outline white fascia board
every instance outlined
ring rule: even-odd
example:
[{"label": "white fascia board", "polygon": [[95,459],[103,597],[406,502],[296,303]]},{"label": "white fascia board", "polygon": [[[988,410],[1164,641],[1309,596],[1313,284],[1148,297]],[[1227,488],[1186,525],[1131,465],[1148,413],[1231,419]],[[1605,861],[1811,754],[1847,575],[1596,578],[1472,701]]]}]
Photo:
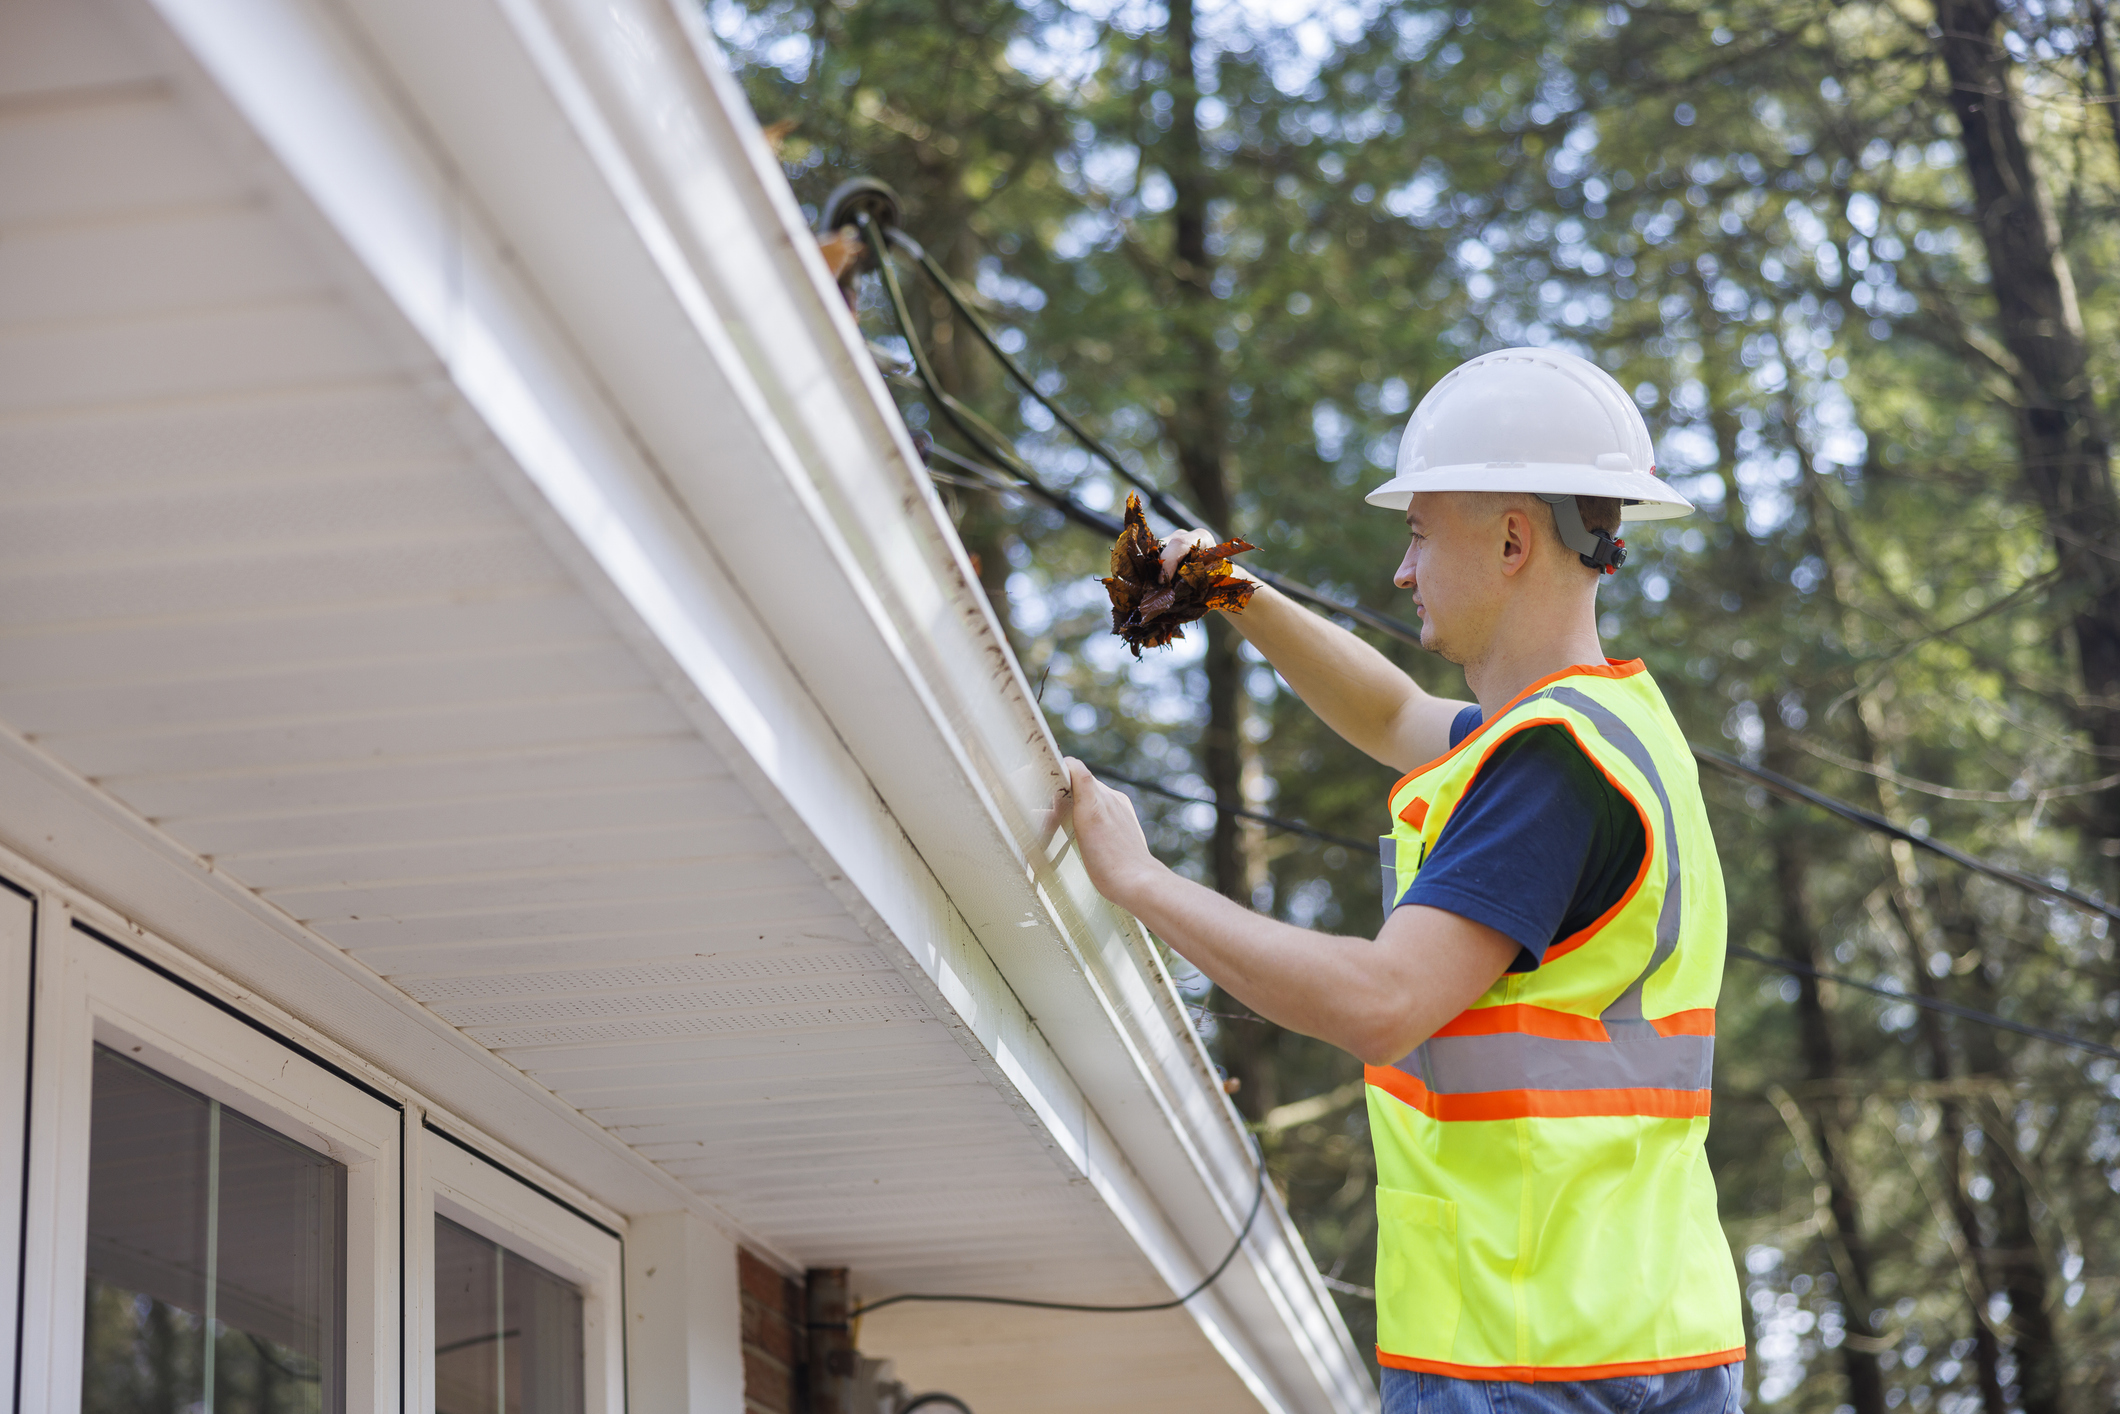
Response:
[{"label": "white fascia board", "polygon": [[[442,376],[535,488],[540,516],[593,578],[703,730],[785,805],[783,824],[848,898],[907,950],[964,1035],[1125,1224],[1173,1288],[1188,1287],[1234,1237],[1253,1192],[1250,1150],[1150,943],[1096,895],[1063,840],[1042,844],[1038,818],[1060,778],[1053,745],[750,117],[687,5],[643,0],[373,0],[347,15],[314,0],[153,0],[436,360]],[[1285,1214],[1274,1201],[1237,1264],[1192,1312],[1268,1408],[1372,1408],[1375,1396]]]}]

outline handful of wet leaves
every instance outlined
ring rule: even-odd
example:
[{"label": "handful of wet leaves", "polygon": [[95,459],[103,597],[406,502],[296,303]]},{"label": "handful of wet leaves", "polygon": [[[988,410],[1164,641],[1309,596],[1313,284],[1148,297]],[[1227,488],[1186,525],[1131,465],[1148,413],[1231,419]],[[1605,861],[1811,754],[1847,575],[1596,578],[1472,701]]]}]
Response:
[{"label": "handful of wet leaves", "polygon": [[1196,621],[1213,609],[1241,611],[1252,597],[1256,582],[1233,575],[1229,557],[1258,547],[1239,539],[1187,550],[1166,583],[1161,577],[1162,542],[1149,530],[1138,495],[1128,495],[1123,529],[1112,550],[1111,576],[1103,580],[1112,604],[1113,632],[1124,640],[1138,659],[1143,648],[1165,646],[1182,636],[1182,625]]}]

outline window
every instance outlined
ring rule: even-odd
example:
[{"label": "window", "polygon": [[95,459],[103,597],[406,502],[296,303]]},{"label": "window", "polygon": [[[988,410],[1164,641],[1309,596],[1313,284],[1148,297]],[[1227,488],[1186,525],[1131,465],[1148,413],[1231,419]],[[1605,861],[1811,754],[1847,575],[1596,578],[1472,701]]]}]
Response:
[{"label": "window", "polygon": [[434,1414],[612,1414],[625,1408],[619,1310],[623,1254],[616,1230],[429,1122],[419,1137],[425,1207],[427,1324],[422,1341]]},{"label": "window", "polygon": [[178,969],[181,959],[141,938],[131,947],[76,920],[40,932],[31,1092],[19,1407],[110,1414],[365,1414],[401,1404],[404,1115],[401,1103]]},{"label": "window", "polygon": [[519,1254],[448,1219],[437,1216],[435,1234],[436,1414],[583,1414],[583,1301],[578,1289]]},{"label": "window", "polygon": [[0,1225],[20,1253],[0,1252],[25,1297],[0,1339],[20,1334],[15,1408],[102,1414],[359,1414],[393,1409],[441,1414],[615,1414],[625,1408],[622,1302],[624,1251],[617,1221],[515,1157],[483,1152],[300,1029],[158,940],[85,923],[55,890],[51,908],[0,886],[0,1058],[15,1045],[20,1089],[0,1085],[0,1193],[26,1221]]},{"label": "window", "polygon": [[93,1059],[82,1385],[83,1414],[113,1414],[197,1408],[216,1414],[341,1414],[345,1398],[344,1317],[346,1173],[344,1166],[100,1045]]}]

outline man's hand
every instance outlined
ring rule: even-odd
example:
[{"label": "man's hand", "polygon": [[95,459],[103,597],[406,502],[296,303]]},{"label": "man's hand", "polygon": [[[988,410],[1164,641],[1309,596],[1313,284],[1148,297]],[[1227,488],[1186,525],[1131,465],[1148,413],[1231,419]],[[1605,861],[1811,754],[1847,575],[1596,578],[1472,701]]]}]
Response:
[{"label": "man's hand", "polygon": [[[1209,547],[1219,543],[1212,534],[1204,530],[1176,530],[1164,543],[1160,558],[1160,581],[1169,582],[1179,562],[1190,549],[1204,547]],[[1258,577],[1238,562],[1230,560],[1230,571],[1234,576],[1258,582]]]},{"label": "man's hand", "polygon": [[1105,898],[1131,910],[1130,898],[1137,897],[1142,886],[1168,871],[1151,855],[1131,801],[1123,794],[1101,784],[1081,761],[1071,757],[1064,760],[1071,785],[1055,806],[1055,815],[1063,823],[1072,823],[1076,841],[1092,883]]},{"label": "man's hand", "polygon": [[1055,803],[1055,818],[1071,823],[1087,871],[1096,889],[1261,1016],[1349,1051],[1368,1064],[1389,1064],[1408,1053],[1492,986],[1518,954],[1517,943],[1489,926],[1419,904],[1396,909],[1376,939],[1327,935],[1265,917],[1171,871],[1151,856],[1130,799],[1100,783],[1078,759],[1065,759],[1071,785]]}]

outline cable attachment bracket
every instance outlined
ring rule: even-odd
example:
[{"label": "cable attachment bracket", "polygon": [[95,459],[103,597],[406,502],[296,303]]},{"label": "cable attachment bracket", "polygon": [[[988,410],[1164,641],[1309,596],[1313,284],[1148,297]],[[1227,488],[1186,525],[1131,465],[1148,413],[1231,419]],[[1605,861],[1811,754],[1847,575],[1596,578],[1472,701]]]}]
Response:
[{"label": "cable attachment bracket", "polygon": [[1603,530],[1591,531],[1584,522],[1575,494],[1533,493],[1552,508],[1557,531],[1564,545],[1577,553],[1583,564],[1601,574],[1613,574],[1628,559],[1624,541]]}]

